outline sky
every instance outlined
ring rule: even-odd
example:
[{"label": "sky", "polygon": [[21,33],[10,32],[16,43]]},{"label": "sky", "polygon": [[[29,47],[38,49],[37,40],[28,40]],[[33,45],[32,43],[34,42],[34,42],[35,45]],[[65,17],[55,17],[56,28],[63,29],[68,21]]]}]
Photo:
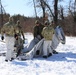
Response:
[{"label": "sky", "polygon": [[[14,59],[11,63],[10,61],[6,62],[5,61],[5,56],[0,56],[0,75],[76,75],[76,37],[70,37],[66,36],[66,44],[64,44],[64,45],[60,43],[57,48],[56,50],[58,53],[59,54],[54,54],[50,57],[46,58],[48,59],[41,58],[43,57],[34,58],[30,60],[26,60],[22,61],[17,59]],[[5,42],[1,42],[0,40],[0,54],[1,52],[1,51],[5,51],[7,50],[6,45],[6,43]],[[26,43],[30,43],[30,42],[33,38],[33,36],[29,33],[25,33],[25,37],[27,38],[29,42]],[[0,37],[1,39],[1,35]]]},{"label": "sky", "polygon": [[[8,13],[11,15],[20,14],[28,17],[29,16],[33,17],[31,16],[35,17],[34,6],[33,8],[34,4],[33,6],[33,0],[1,0],[2,2],[2,4],[7,14]],[[66,8],[68,4],[68,2],[70,0],[63,0],[63,3],[60,2],[60,4],[62,4],[64,8],[64,12]],[[37,10],[38,14],[36,15],[41,16],[42,16],[42,15],[41,11],[39,14],[39,10]],[[75,0],[71,0],[73,1]],[[53,5],[52,3],[51,5]],[[68,8],[67,7],[67,9],[68,9]]]},{"label": "sky", "polygon": [[[2,2],[2,4],[7,14],[8,13],[11,15],[19,14],[27,16],[35,16],[35,14],[33,4],[33,0],[1,0]],[[40,13],[38,14],[36,15],[43,15]],[[31,3],[30,4],[30,2],[31,2]]]},{"label": "sky", "polygon": [[32,1],[31,3],[29,2],[33,0],[28,1],[30,0],[1,0],[2,2],[2,4],[6,12],[6,13],[10,13],[10,15],[21,14],[21,15],[30,16],[35,16],[34,12],[33,3]]}]

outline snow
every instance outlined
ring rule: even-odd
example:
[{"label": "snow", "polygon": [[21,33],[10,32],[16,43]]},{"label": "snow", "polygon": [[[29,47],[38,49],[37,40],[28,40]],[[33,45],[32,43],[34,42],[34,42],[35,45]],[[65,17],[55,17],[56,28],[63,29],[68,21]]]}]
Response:
[{"label": "snow", "polygon": [[[54,54],[50,57],[49,57],[46,59],[45,59],[41,57],[35,58],[31,60],[21,61],[16,59],[11,62],[12,61],[5,62],[5,56],[0,56],[0,75],[75,75],[76,73],[76,37],[70,37],[66,36],[66,44],[64,44],[64,45],[60,43],[56,50],[56,51],[60,52],[58,54]],[[0,41],[0,52],[5,51],[7,50],[6,45],[5,43]],[[28,33],[24,35],[26,36],[25,37],[29,40],[25,43],[26,46],[26,43],[30,43],[30,42],[33,38],[33,36],[29,33]]]}]

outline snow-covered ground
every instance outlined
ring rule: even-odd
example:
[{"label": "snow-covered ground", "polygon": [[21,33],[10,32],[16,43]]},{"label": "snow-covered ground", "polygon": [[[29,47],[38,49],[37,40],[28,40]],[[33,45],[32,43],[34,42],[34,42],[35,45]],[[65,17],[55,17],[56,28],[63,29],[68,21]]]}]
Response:
[{"label": "snow-covered ground", "polygon": [[[56,50],[60,53],[56,54],[54,54],[54,55],[46,59],[45,59],[41,57],[32,59],[32,60],[21,61],[16,59],[11,62],[9,61],[10,62],[5,62],[5,56],[0,56],[0,75],[76,75],[76,37],[67,37],[66,35],[66,43],[65,45],[59,44],[59,45]],[[5,51],[7,50],[6,47],[5,43],[0,41],[0,53],[1,51]],[[30,34],[29,33],[25,34],[25,36],[28,40],[28,44],[32,39],[34,37]],[[26,42],[27,44],[27,41]]]}]

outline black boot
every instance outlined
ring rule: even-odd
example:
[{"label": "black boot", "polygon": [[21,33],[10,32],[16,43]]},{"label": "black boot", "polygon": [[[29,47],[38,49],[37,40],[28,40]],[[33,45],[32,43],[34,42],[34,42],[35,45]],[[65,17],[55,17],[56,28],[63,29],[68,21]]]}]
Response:
[{"label": "black boot", "polygon": [[12,59],[10,61],[14,60],[14,58],[10,58]]},{"label": "black boot", "polygon": [[6,60],[4,61],[8,62],[8,60]]},{"label": "black boot", "polygon": [[47,58],[47,56],[43,56],[43,58]]},{"label": "black boot", "polygon": [[36,52],[36,55],[39,55],[40,53],[40,51],[38,49]]},{"label": "black boot", "polygon": [[21,49],[19,49],[16,56],[17,57],[20,55],[21,51]]},{"label": "black boot", "polygon": [[49,53],[48,57],[52,56],[52,53]]},{"label": "black boot", "polygon": [[58,54],[58,52],[54,50],[53,49],[53,54]]}]

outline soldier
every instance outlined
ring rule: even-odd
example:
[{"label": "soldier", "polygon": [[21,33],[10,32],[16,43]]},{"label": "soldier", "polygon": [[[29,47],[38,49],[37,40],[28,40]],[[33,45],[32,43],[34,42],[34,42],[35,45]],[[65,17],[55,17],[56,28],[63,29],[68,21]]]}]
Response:
[{"label": "soldier", "polygon": [[43,26],[37,19],[35,22],[36,25],[34,27],[34,35],[35,43],[38,43],[43,37],[41,33],[43,28],[44,28],[44,24]]},{"label": "soldier", "polygon": [[55,30],[56,27],[54,21],[51,21],[51,25]]},{"label": "soldier", "polygon": [[14,44],[15,40],[14,35],[15,34],[14,31],[14,25],[15,25],[13,21],[13,17],[9,17],[9,22],[5,23],[2,28],[1,31],[2,36],[1,39],[4,40],[4,33],[5,35],[5,39],[7,48],[6,57],[5,61],[7,62],[8,60],[12,61],[15,57],[13,53],[14,48]]},{"label": "soldier", "polygon": [[21,26],[20,21],[18,20],[16,25],[15,28],[16,28],[15,31],[16,34],[23,37],[23,42],[25,42],[25,38],[24,33]]},{"label": "soldier", "polygon": [[[24,33],[20,24],[20,21],[18,20],[16,25],[15,28],[15,37],[14,35],[15,39],[15,45],[14,46],[16,49],[17,54],[16,57],[20,54],[22,49],[23,49],[23,45],[25,41]],[[23,36],[23,41],[21,37],[21,36]]]},{"label": "soldier", "polygon": [[[41,33],[43,28],[44,28],[44,24],[43,26],[37,19],[35,22],[36,25],[34,27],[34,40],[36,45],[43,37]],[[36,55],[39,55],[39,52],[41,51],[37,50],[36,53]]]},{"label": "soldier", "polygon": [[[51,21],[51,25],[55,30],[56,27],[54,21]],[[57,54],[59,53],[55,50],[53,50],[53,54]]]},{"label": "soldier", "polygon": [[[50,26],[49,22],[46,21],[45,24],[45,26],[42,31],[42,34],[44,38],[43,49],[43,58],[48,58],[46,57],[52,56],[52,52],[53,52],[51,47],[52,39],[54,32],[55,32],[53,27],[51,26]],[[48,54],[48,52],[49,52],[49,53]]]},{"label": "soldier", "polygon": [[20,55],[21,51],[24,47],[23,46],[23,41],[20,35],[15,34],[15,42],[14,49],[17,54],[16,53],[16,57],[18,57]]}]

